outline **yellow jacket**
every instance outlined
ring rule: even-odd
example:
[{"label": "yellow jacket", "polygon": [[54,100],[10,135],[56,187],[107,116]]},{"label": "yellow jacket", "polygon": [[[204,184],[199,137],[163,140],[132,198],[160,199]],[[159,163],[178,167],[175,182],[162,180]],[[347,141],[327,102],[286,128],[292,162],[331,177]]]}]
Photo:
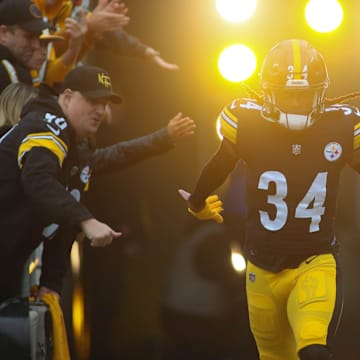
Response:
[{"label": "yellow jacket", "polygon": [[[69,65],[64,64],[61,57],[63,52],[66,50],[66,41],[60,41],[60,43],[56,45],[50,43],[49,45],[47,59],[42,69],[34,72],[34,83],[44,82],[48,85],[52,86],[56,83],[62,82],[65,76],[76,64],[76,62]],[[58,0],[56,4],[49,9],[46,5],[46,0],[32,0],[38,7],[43,15],[55,28],[49,32],[52,34],[58,34],[66,37],[64,32],[65,28],[65,19],[70,16],[73,8],[73,2],[70,0]],[[62,45],[63,49],[59,49],[62,47],[57,45]]]}]

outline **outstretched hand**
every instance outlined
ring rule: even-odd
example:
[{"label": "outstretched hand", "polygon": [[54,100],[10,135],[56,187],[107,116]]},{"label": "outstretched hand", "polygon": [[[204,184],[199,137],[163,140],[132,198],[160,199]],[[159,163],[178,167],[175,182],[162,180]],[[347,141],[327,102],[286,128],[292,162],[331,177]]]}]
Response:
[{"label": "outstretched hand", "polygon": [[99,0],[97,5],[91,14],[86,18],[88,27],[91,32],[99,37],[105,32],[122,31],[124,26],[125,26],[130,22],[130,18],[127,14],[128,10],[124,3],[120,3],[116,0]]},{"label": "outstretched hand", "polygon": [[117,232],[112,229],[107,225],[93,218],[85,220],[80,223],[82,230],[86,236],[90,241],[91,246],[96,247],[103,247],[111,244],[114,238],[119,238],[122,234],[121,232]]},{"label": "outstretched hand", "polygon": [[145,57],[156,64],[157,65],[164,69],[172,71],[178,70],[179,68],[179,66],[175,64],[169,63],[166,61],[161,57],[159,52],[154,49],[150,47],[147,47],[145,50]]},{"label": "outstretched hand", "polygon": [[[206,198],[204,207],[200,210],[195,210],[190,207],[189,206],[188,210],[191,214],[200,220],[213,220],[219,223],[223,223],[223,218],[220,213],[223,211],[222,202],[217,195],[211,195]],[[189,201],[191,194],[183,189],[179,189],[178,191],[185,200]]]},{"label": "outstretched hand", "polygon": [[194,120],[187,116],[183,116],[181,112],[180,112],[172,118],[168,123],[167,127],[169,135],[173,143],[174,142],[175,143],[180,140],[184,138],[192,135],[195,133],[196,125],[194,121]]}]

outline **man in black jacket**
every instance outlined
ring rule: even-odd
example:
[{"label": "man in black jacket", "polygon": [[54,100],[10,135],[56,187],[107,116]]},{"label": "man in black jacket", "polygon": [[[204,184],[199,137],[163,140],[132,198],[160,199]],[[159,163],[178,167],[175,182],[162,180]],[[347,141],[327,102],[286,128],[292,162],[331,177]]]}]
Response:
[{"label": "man in black jacket", "polygon": [[[97,67],[89,66],[81,66],[71,71],[65,79],[62,92],[59,97],[48,94],[25,106],[20,123],[7,133],[0,140],[0,155],[2,171],[0,177],[0,222],[3,226],[3,236],[0,242],[0,300],[17,294],[24,261],[39,243],[44,240],[43,264],[40,290],[44,292],[50,291],[60,294],[62,282],[69,260],[69,252],[76,234],[82,230],[93,246],[106,245],[120,235],[94,219],[89,222],[102,232],[93,234],[94,227],[89,228],[84,220],[91,219],[91,214],[80,202],[83,192],[88,190],[91,174],[118,170],[144,159],[170,150],[175,142],[186,136],[193,134],[195,125],[193,120],[179,113],[170,120],[167,126],[151,134],[128,141],[123,141],[102,149],[95,149],[87,139],[94,137],[105,116],[108,101],[117,102],[121,101],[120,97],[112,92],[109,74]],[[3,269],[10,269],[7,277]]]},{"label": "man in black jacket", "polygon": [[[0,243],[0,300],[18,295],[21,284],[21,277],[26,259],[41,241],[44,228],[51,223],[76,226],[83,231],[93,246],[105,246],[110,244],[114,238],[120,237],[121,233],[115,231],[105,224],[95,219],[88,209],[66,190],[72,170],[72,159],[77,156],[77,144],[87,138],[95,135],[102,122],[108,102],[121,103],[120,96],[112,92],[110,75],[101,68],[82,66],[71,71],[65,80],[62,92],[58,98],[39,98],[25,108],[20,122],[0,139],[0,221],[2,232]],[[85,170],[81,174],[81,181],[86,185],[90,176]]]},{"label": "man in black jacket", "polygon": [[[172,149],[177,142],[183,138],[193,134],[195,129],[195,124],[193,120],[179,113],[168,122],[167,126],[159,129],[150,134],[126,141],[121,141],[106,147],[97,149],[86,139],[77,146],[76,156],[69,160],[69,166],[71,169],[67,189],[79,202],[82,198],[83,194],[89,190],[90,177],[106,173],[114,172],[135,164],[145,159],[162,154]],[[47,288],[56,289],[60,294],[62,286],[62,282],[68,268],[69,262],[69,254],[71,250],[73,242],[80,231],[77,227],[71,226],[59,226],[56,224],[52,224],[45,229],[47,238],[62,239],[57,241],[50,240],[44,250],[43,254],[40,284],[41,285],[40,292],[46,291]]]},{"label": "man in black jacket", "polygon": [[40,41],[39,37],[42,30],[49,27],[49,23],[43,22],[40,11],[30,0],[2,0],[0,4],[0,92],[10,83],[22,82],[32,85],[32,79],[30,71],[30,62],[34,51],[40,47]]}]

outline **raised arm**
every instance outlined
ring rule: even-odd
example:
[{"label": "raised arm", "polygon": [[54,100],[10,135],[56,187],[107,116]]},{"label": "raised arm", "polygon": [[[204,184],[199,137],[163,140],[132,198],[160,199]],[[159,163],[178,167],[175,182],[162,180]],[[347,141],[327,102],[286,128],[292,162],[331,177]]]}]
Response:
[{"label": "raised arm", "polygon": [[127,141],[122,141],[107,147],[101,149],[97,149],[93,155],[93,169],[94,173],[99,173],[119,170],[128,166],[133,165],[140,161],[166,152],[173,148],[174,144],[194,134],[196,127],[194,120],[187,116],[183,116],[181,112],[170,119],[167,126],[147,135]]}]

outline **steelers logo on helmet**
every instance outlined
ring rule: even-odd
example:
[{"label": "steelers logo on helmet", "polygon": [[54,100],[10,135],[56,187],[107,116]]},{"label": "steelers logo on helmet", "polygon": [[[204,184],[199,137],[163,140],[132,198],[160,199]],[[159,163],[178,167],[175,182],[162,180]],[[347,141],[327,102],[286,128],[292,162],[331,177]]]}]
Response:
[{"label": "steelers logo on helmet", "polygon": [[339,143],[335,142],[331,142],[327,144],[324,149],[324,155],[327,161],[333,162],[337,160],[341,157],[342,153],[342,147]]},{"label": "steelers logo on helmet", "polygon": [[263,116],[268,120],[275,121],[292,130],[302,130],[312,125],[324,111],[324,104],[325,96],[329,83],[327,68],[322,55],[305,40],[290,39],[279,42],[271,49],[265,58],[260,73],[260,80],[261,86],[264,92],[264,105],[262,111]]}]

